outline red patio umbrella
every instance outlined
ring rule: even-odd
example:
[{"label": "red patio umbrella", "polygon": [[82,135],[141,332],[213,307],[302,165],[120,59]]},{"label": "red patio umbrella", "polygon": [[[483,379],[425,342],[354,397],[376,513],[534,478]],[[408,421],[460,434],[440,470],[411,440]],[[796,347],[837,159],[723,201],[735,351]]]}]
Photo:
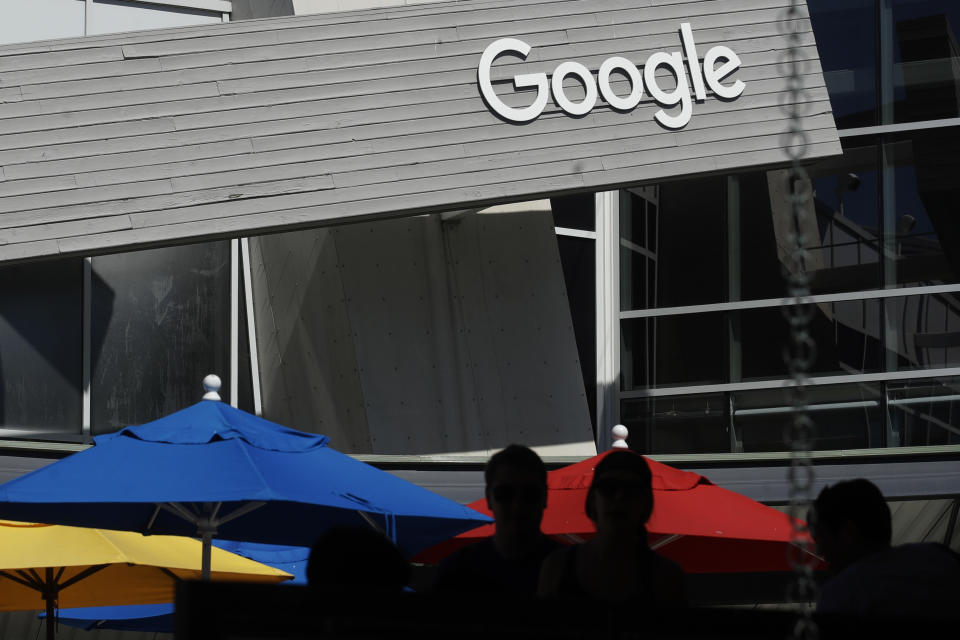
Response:
[{"label": "red patio umbrella", "polygon": [[[787,556],[792,537],[792,527],[787,515],[735,492],[716,486],[699,474],[674,468],[647,458],[652,474],[654,494],[654,509],[647,526],[650,546],[663,556],[673,559],[688,573],[790,571]],[[584,512],[585,499],[596,465],[608,452],[548,473],[548,501],[542,524],[544,533],[564,542],[573,543],[582,542],[595,535],[595,528]],[[435,563],[460,547],[493,534],[495,527],[491,524],[465,532],[420,554],[414,560]],[[491,516],[484,498],[467,506]]]}]

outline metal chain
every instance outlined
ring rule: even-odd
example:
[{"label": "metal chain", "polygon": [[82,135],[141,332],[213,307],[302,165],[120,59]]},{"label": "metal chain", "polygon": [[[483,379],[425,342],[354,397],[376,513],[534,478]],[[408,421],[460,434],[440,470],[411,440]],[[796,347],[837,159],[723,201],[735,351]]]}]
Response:
[{"label": "metal chain", "polygon": [[791,451],[791,462],[788,473],[792,543],[788,552],[788,560],[795,574],[787,593],[788,602],[798,604],[801,610],[793,630],[793,638],[811,640],[819,636],[809,603],[816,600],[817,586],[813,578],[814,557],[808,529],[804,522],[807,507],[811,502],[814,477],[812,454],[815,437],[815,426],[809,414],[806,387],[809,381],[808,374],[816,359],[816,343],[810,332],[810,323],[816,308],[810,301],[810,282],[807,272],[809,253],[807,247],[817,240],[808,235],[817,228],[811,214],[812,181],[800,163],[807,149],[807,138],[802,125],[802,111],[805,95],[803,84],[804,62],[800,59],[801,45],[800,29],[808,18],[802,0],[792,0],[781,24],[789,45],[780,62],[788,83],[783,109],[789,119],[789,129],[783,134],[782,145],[791,164],[786,173],[785,196],[791,214],[787,253],[783,272],[790,301],[781,308],[789,327],[789,342],[783,354],[791,377],[790,396],[793,409],[784,434]]}]

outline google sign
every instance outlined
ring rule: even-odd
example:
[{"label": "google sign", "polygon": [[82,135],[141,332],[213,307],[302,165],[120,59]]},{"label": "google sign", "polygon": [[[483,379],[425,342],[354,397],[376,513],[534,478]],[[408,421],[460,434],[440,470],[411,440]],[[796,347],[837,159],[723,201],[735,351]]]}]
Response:
[{"label": "google sign", "polygon": [[[478,70],[478,79],[482,95],[491,109],[505,119],[516,122],[527,122],[535,119],[544,111],[550,92],[557,107],[569,114],[577,116],[589,113],[595,106],[599,95],[614,109],[625,111],[633,110],[643,98],[644,86],[655,101],[666,108],[680,105],[679,112],[672,115],[661,108],[653,116],[663,127],[679,130],[688,124],[692,115],[692,102],[684,62],[685,57],[696,100],[700,102],[706,100],[706,86],[718,97],[731,100],[741,96],[746,84],[738,79],[728,84],[722,84],[741,64],[740,58],[727,46],[715,46],[706,51],[701,67],[690,23],[682,23],[680,29],[683,51],[653,53],[646,60],[642,72],[628,59],[618,56],[608,58],[601,65],[595,79],[591,71],[579,62],[567,61],[558,64],[549,80],[546,73],[515,74],[513,81],[515,89],[536,88],[536,97],[531,105],[520,108],[507,106],[494,91],[490,78],[491,65],[498,56],[505,53],[515,53],[525,60],[532,47],[521,40],[513,38],[498,39],[487,46],[481,57]],[[577,103],[568,99],[563,84],[567,77],[576,77],[585,87],[585,97]],[[609,77],[615,72],[620,72],[630,80],[631,90],[627,96],[614,93]],[[667,69],[676,77],[677,85],[673,91],[662,90],[655,74],[661,66]]]}]

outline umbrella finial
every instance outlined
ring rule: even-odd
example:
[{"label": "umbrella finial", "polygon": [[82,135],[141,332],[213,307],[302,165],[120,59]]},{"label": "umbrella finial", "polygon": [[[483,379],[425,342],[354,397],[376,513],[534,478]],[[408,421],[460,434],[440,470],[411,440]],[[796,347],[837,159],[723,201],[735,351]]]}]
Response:
[{"label": "umbrella finial", "polygon": [[627,427],[621,424],[617,424],[612,429],[612,449],[630,448],[626,441],[629,434]]},{"label": "umbrella finial", "polygon": [[203,396],[203,400],[221,401],[221,398],[218,392],[222,385],[220,377],[214,374],[208,374],[203,380],[203,387],[206,393]]}]

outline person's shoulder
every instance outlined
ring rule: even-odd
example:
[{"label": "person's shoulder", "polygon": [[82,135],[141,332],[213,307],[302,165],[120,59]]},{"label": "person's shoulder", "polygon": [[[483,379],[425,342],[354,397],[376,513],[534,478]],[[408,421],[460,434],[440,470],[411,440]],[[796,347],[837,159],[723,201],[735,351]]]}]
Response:
[{"label": "person's shoulder", "polygon": [[457,591],[469,588],[482,576],[491,565],[492,561],[496,554],[491,537],[468,545],[459,549],[439,563],[433,587],[435,591]]},{"label": "person's shoulder", "polygon": [[678,563],[651,550],[652,572],[656,590],[654,596],[659,606],[670,608],[681,608],[688,605],[688,598],[685,573]]},{"label": "person's shoulder", "polygon": [[668,576],[677,576],[684,577],[685,573],[680,565],[672,559],[665,557],[655,551],[651,550],[649,558],[653,568],[657,573]]},{"label": "person's shoulder", "polygon": [[559,549],[569,548],[569,545],[562,544],[553,538],[542,533],[537,548],[537,553],[542,559],[547,557]]},{"label": "person's shoulder", "polygon": [[492,555],[497,555],[492,536],[467,545],[459,549],[443,560],[440,564],[440,568],[472,563],[489,557]]},{"label": "person's shoulder", "polygon": [[491,538],[487,538],[480,541],[472,543],[457,550],[439,563],[437,569],[440,576],[456,573],[466,568],[481,566],[488,563],[497,555]]},{"label": "person's shoulder", "polygon": [[561,595],[565,576],[567,572],[567,564],[573,560],[578,546],[556,543],[552,550],[545,554],[541,566],[537,591],[537,595],[544,597],[555,597]]}]

